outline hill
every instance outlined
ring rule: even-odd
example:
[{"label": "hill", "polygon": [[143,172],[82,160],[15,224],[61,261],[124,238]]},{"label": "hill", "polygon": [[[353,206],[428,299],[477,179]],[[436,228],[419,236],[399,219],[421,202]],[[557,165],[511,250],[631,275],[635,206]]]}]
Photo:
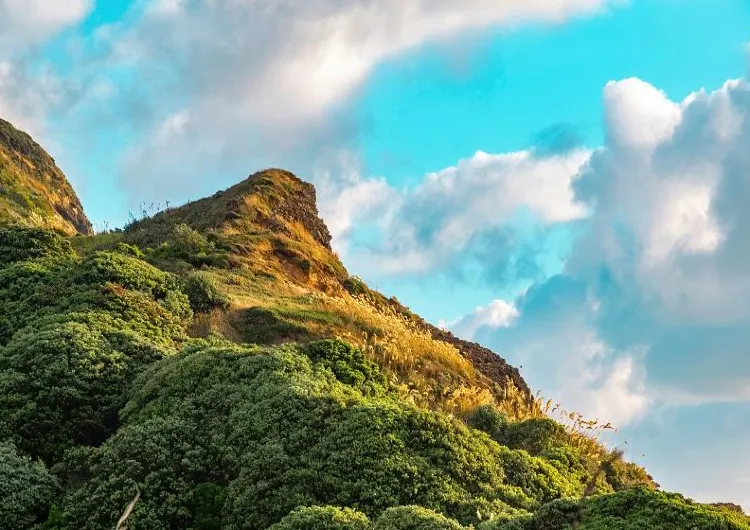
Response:
[{"label": "hill", "polygon": [[7,224],[16,223],[53,229],[68,235],[79,234],[89,235],[93,233],[91,225],[84,213],[80,201],[67,180],[52,158],[27,134],[18,130],[9,123],[0,118],[0,222]]},{"label": "hill", "polygon": [[596,440],[597,425],[571,414],[576,423],[556,423],[516,370],[491,351],[434,328],[395,299],[385,297],[348,273],[330,246],[330,236],[316,209],[314,188],[287,171],[267,169],[216,195],[131,222],[124,230],[73,238],[39,227],[0,224],[0,495],[0,529],[95,530],[126,527],[130,529],[238,529],[485,530],[674,528],[749,530],[750,520],[729,505],[705,506],[662,491],[648,474]]}]

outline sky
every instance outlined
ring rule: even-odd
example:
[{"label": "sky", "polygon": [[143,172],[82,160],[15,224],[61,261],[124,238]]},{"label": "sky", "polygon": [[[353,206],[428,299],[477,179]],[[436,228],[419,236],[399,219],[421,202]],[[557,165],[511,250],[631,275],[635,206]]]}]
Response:
[{"label": "sky", "polygon": [[206,196],[268,166],[290,169],[317,186],[320,211],[332,231],[335,246],[348,269],[433,322],[494,349],[520,370],[532,387],[568,408],[619,427],[611,442],[627,448],[627,457],[644,465],[665,489],[684,493],[702,502],[732,501],[750,510],[750,257],[750,4],[745,0],[374,0],[0,0],[0,116],[33,134],[49,150],[75,186],[94,225],[101,230],[125,224],[129,215]]}]

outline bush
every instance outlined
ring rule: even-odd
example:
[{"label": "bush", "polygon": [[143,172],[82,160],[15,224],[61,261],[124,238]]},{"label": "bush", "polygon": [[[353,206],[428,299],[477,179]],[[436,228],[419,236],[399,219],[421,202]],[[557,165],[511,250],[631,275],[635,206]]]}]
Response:
[{"label": "bush", "polygon": [[[299,345],[266,349],[231,347],[197,347],[154,364],[137,382],[133,396],[121,414],[123,425],[99,448],[67,458],[62,477],[86,477],[64,502],[63,520],[68,529],[89,530],[111,527],[133,496],[137,485],[142,494],[129,522],[134,527],[192,528],[196,523],[194,489],[204,483],[227,489],[221,511],[222,529],[265,528],[280,521],[298,506],[330,505],[357,509],[372,519],[393,506],[420,505],[467,523],[538,506],[544,500],[569,491],[562,476],[540,459],[502,447],[450,417],[404,406],[390,397],[369,397],[318,370]],[[523,468],[538,477],[519,476]]]},{"label": "bush", "polygon": [[0,348],[0,439],[13,439],[26,452],[51,464],[59,460],[65,450],[75,445],[99,445],[116,429],[119,409],[126,403],[132,381],[145,366],[163,357],[165,352],[144,341],[131,331],[123,329],[105,314],[95,314],[46,319],[18,333],[5,348]]},{"label": "bush", "polygon": [[563,426],[550,418],[535,418],[522,421],[509,423],[503,430],[501,435],[496,438],[498,442],[511,448],[524,450],[533,455],[539,455],[556,447],[564,445],[568,442],[568,435]]},{"label": "bush", "polygon": [[54,256],[71,257],[75,254],[69,242],[56,232],[49,230],[38,228],[14,227],[0,227],[0,268],[15,262],[31,259]]},{"label": "bush", "polygon": [[224,267],[228,266],[229,260],[228,253],[224,250],[217,248],[216,243],[186,224],[178,224],[172,228],[162,243],[154,249],[149,251],[149,257],[158,260],[182,260],[196,267],[207,266]]},{"label": "bush", "polygon": [[0,443],[0,508],[0,527],[4,530],[26,530],[43,521],[47,518],[50,508],[62,490],[57,481],[47,470],[43,463],[21,456],[13,445],[8,443]]},{"label": "bush", "polygon": [[351,509],[327,506],[323,507],[307,507],[296,509],[278,523],[270,527],[269,530],[371,530],[371,525],[366,515]]},{"label": "bush", "polygon": [[503,412],[493,405],[485,404],[474,409],[466,418],[466,423],[471,427],[482,431],[486,433],[496,440],[503,440],[509,421],[507,415]]},{"label": "bush", "polygon": [[227,310],[231,304],[230,298],[225,294],[221,292],[213,278],[202,272],[194,272],[187,275],[185,282],[184,292],[188,297],[192,310],[196,313],[202,313],[209,312],[215,309]]},{"label": "bush", "polygon": [[465,528],[457,522],[431,510],[426,509],[419,506],[404,506],[387,509],[380,517],[374,526],[374,530],[461,530]]},{"label": "bush", "polygon": [[157,269],[142,260],[112,252],[97,252],[83,261],[49,258],[18,262],[0,270],[0,345],[7,343],[16,332],[42,318],[64,314],[69,312],[82,313],[93,311],[105,312],[116,316],[123,328],[128,328],[155,342],[168,344],[184,336],[184,329],[193,318],[187,296],[181,292],[179,281],[175,276]]},{"label": "bush", "polygon": [[486,525],[480,530],[566,530],[576,526],[581,530],[628,530],[638,528],[660,530],[682,529],[701,530],[747,530],[750,526],[750,519],[743,515],[724,511],[692,502],[679,495],[654,491],[647,488],[638,487],[616,493],[587,498],[581,501],[559,500],[544,506],[533,515],[508,523],[496,525]]},{"label": "bush", "polygon": [[367,393],[374,393],[383,390],[386,384],[386,380],[377,364],[365,358],[361,350],[341,340],[324,340],[311,343],[304,349],[313,362],[317,363],[331,370],[339,381],[345,384],[353,386]]},{"label": "bush", "polygon": [[141,259],[145,257],[142,251],[136,246],[125,243],[117,243],[112,251],[119,253],[129,256]]}]

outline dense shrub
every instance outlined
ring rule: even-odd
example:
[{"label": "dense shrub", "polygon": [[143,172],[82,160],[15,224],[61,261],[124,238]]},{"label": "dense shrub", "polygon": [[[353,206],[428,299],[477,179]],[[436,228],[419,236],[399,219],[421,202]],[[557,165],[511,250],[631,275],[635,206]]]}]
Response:
[{"label": "dense shrub", "polygon": [[466,423],[471,427],[482,431],[486,433],[496,440],[503,439],[509,420],[506,414],[493,405],[489,404],[484,404],[476,408],[469,413],[466,418]]},{"label": "dense shrub", "polygon": [[27,530],[35,524],[45,520],[52,504],[60,492],[60,487],[57,481],[47,470],[43,463],[29,459],[19,454],[14,446],[8,443],[0,443],[0,500],[0,527],[4,530]]},{"label": "dense shrub", "polygon": [[534,418],[523,421],[508,423],[496,441],[513,449],[522,449],[533,455],[539,455],[554,448],[566,444],[568,440],[568,435],[563,426],[549,418]]},{"label": "dense shrub", "polygon": [[197,267],[205,266],[227,267],[230,259],[226,250],[218,248],[215,241],[210,239],[186,224],[176,224],[168,233],[161,244],[147,253],[150,258],[167,261],[181,260]]},{"label": "dense shrub", "polygon": [[533,515],[503,524],[490,524],[483,526],[480,530],[566,530],[575,526],[581,530],[627,530],[636,529],[745,530],[750,528],[750,519],[741,514],[729,512],[691,502],[679,495],[654,491],[647,488],[639,487],[616,493],[588,498],[582,501],[559,500],[544,506]]},{"label": "dense shrub", "polygon": [[[185,328],[193,317],[187,298],[181,291],[178,279],[135,257],[117,252],[95,252],[82,261],[66,252],[52,254],[23,261],[15,261],[0,268],[0,440],[13,439],[25,452],[50,464],[57,462],[67,448],[77,445],[99,445],[116,429],[119,409],[126,403],[132,382],[144,367],[174,350],[185,335]],[[55,242],[55,234],[36,238]],[[34,234],[49,234],[44,231],[30,231]]]},{"label": "dense shrub", "polygon": [[341,340],[324,340],[311,343],[304,349],[312,361],[331,370],[340,382],[360,389],[366,393],[374,393],[383,390],[386,384],[386,379],[382,374],[378,365],[366,358],[361,350]]},{"label": "dense shrub", "polygon": [[140,250],[137,246],[125,243],[120,242],[115,245],[113,251],[119,253],[141,259],[145,257],[144,253]]},{"label": "dense shrub", "polygon": [[465,528],[455,521],[447,518],[443,515],[419,506],[403,506],[388,509],[380,516],[374,526],[374,530],[461,530]]},{"label": "dense shrub", "polygon": [[371,525],[366,515],[351,509],[326,506],[324,507],[305,507],[293,511],[278,523],[270,527],[269,530],[371,530]]},{"label": "dense shrub", "polygon": [[192,310],[196,313],[202,313],[209,312],[215,309],[220,309],[225,310],[231,305],[231,301],[228,296],[221,291],[212,277],[202,272],[193,272],[186,275],[184,291],[188,297]]},{"label": "dense shrub", "polygon": [[[227,490],[221,509],[215,505],[213,513],[221,513],[223,529],[267,528],[300,506],[332,505],[356,509],[374,519],[389,507],[418,504],[467,523],[495,515],[518,513],[514,508],[533,509],[545,500],[568,494],[570,487],[553,467],[526,453],[505,448],[451,418],[405,406],[388,397],[368,398],[351,386],[340,383],[321,361],[316,366],[299,346],[285,346],[267,350],[224,347],[195,348],[155,364],[141,378],[122,416],[124,423],[100,449],[71,455],[62,474],[67,477],[85,477],[80,487],[70,493],[64,507],[64,528],[81,530],[111,527],[138,487],[143,494],[130,519],[134,528],[192,528],[197,519],[193,509],[195,488],[210,483]],[[522,468],[538,477],[520,477]]]},{"label": "dense shrub", "polygon": [[168,344],[183,336],[185,326],[193,319],[187,296],[181,293],[179,280],[171,274],[161,271],[141,260],[113,252],[97,252],[81,262],[68,259],[48,259],[19,262],[0,269],[0,345],[8,342],[16,332],[33,323],[40,318],[59,315],[70,312],[105,311],[116,317],[122,326],[156,342]]},{"label": "dense shrub", "polygon": [[163,357],[165,353],[130,330],[124,329],[106,313],[87,313],[42,319],[29,328],[17,333],[8,345],[0,350],[0,439],[14,439],[23,450],[51,464],[59,460],[64,450],[75,445],[99,445],[116,429],[118,412],[125,403],[133,378],[147,365]]},{"label": "dense shrub", "polygon": [[0,227],[0,267],[19,261],[37,258],[55,256],[73,256],[74,252],[69,242],[56,232],[39,228],[13,227]]}]

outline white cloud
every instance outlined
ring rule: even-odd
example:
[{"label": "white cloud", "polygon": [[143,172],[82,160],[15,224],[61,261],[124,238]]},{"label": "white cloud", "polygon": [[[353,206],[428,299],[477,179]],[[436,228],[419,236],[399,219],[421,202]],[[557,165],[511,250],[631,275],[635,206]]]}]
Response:
[{"label": "white cloud", "polygon": [[[412,1],[390,0],[232,0],[224,2],[209,0],[161,0],[150,4],[129,27],[110,27],[99,33],[100,49],[111,50],[98,75],[105,78],[111,72],[129,71],[138,85],[122,86],[124,76],[119,75],[120,91],[113,104],[127,109],[126,121],[134,126],[142,142],[123,158],[121,185],[134,195],[133,202],[175,194],[174,180],[180,177],[181,200],[210,191],[200,173],[212,169],[229,179],[251,166],[282,165],[307,174],[316,163],[336,152],[356,149],[356,118],[345,109],[376,65],[425,44],[443,42],[459,35],[492,27],[508,27],[529,22],[557,23],[604,9],[617,0],[465,0]],[[154,130],[173,113],[186,110],[192,115],[182,134],[159,150],[153,145]],[[187,175],[182,158],[194,152],[202,153],[205,162],[195,161]]]},{"label": "white cloud", "polygon": [[355,258],[370,264],[366,268],[386,274],[421,273],[442,268],[448,262],[462,255],[477,238],[511,226],[521,213],[529,214],[544,227],[584,218],[587,214],[587,207],[575,200],[572,185],[580,170],[589,160],[590,152],[582,149],[550,157],[537,157],[530,151],[496,155],[478,152],[473,157],[459,161],[457,165],[425,176],[421,184],[410,190],[401,190],[399,201],[391,202],[392,209],[384,226],[384,243]]},{"label": "white cloud", "polygon": [[[714,92],[696,92],[681,102],[671,102],[664,93],[639,80],[609,83],[604,90],[607,143],[595,152],[572,184],[575,192],[568,204],[584,203],[589,209],[585,235],[575,242],[562,274],[535,287],[513,303],[521,314],[509,328],[477,328],[469,331],[517,364],[523,364],[532,385],[561,395],[565,403],[620,422],[632,421],[644,413],[650,403],[683,406],[710,403],[750,403],[750,367],[747,363],[750,324],[750,182],[746,178],[750,171],[750,82],[732,80]],[[551,378],[549,366],[564,367],[559,378]]]},{"label": "white cloud", "polygon": [[79,23],[94,5],[91,0],[57,0],[53,2],[45,0],[0,0],[0,116],[39,138],[43,134],[47,113],[64,97],[60,81],[47,65],[36,65],[33,74],[29,66],[29,58],[34,55],[35,48],[65,29]]},{"label": "white cloud", "polygon": [[7,57],[31,45],[36,45],[53,36],[60,31],[79,22],[89,11],[94,3],[90,0],[0,0],[0,52]]},{"label": "white cloud", "polygon": [[174,54],[186,67],[179,79],[194,83],[192,88],[210,97],[230,96],[236,111],[268,123],[298,123],[301,119],[314,117],[326,108],[346,98],[377,63],[423,43],[495,25],[513,25],[528,21],[561,21],[572,16],[593,12],[607,5],[606,0],[513,0],[500,3],[491,0],[439,1],[415,0],[407,3],[397,0],[351,2],[343,0],[293,0],[275,1],[235,0],[226,2],[161,0],[151,6],[130,43],[145,60],[157,59],[160,53]]},{"label": "white cloud", "polygon": [[473,313],[455,320],[449,323],[442,322],[442,328],[449,328],[462,338],[468,340],[473,340],[476,333],[480,328],[487,327],[493,329],[510,327],[520,315],[516,307],[511,303],[499,299],[491,301],[489,305],[477,307]]}]

